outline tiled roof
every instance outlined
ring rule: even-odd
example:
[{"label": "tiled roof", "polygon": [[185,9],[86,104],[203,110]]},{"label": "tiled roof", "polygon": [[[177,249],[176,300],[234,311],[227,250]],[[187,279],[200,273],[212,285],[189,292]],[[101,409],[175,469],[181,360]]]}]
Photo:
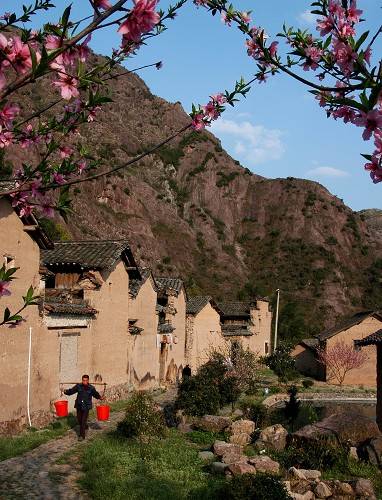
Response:
[{"label": "tiled roof", "polygon": [[356,314],[349,318],[345,318],[334,327],[325,331],[320,334],[315,336],[319,341],[323,341],[328,339],[334,336],[338,333],[350,328],[360,323],[367,318],[371,316],[375,316],[382,320],[382,316],[379,312],[370,310],[368,311],[362,311]]},{"label": "tiled roof", "polygon": [[223,336],[252,336],[253,334],[243,325],[233,325],[230,324],[226,325],[222,325],[222,332]]},{"label": "tiled roof", "polygon": [[355,345],[360,346],[364,346],[380,344],[382,343],[382,329],[380,329],[372,334],[360,340],[355,340]]},{"label": "tiled roof", "polygon": [[188,314],[195,315],[199,313],[212,299],[210,296],[194,296],[196,297],[192,297],[187,301],[186,308],[186,313]]},{"label": "tiled roof", "polygon": [[84,316],[95,315],[97,312],[97,310],[91,307],[85,302],[81,303],[68,303],[56,301],[48,301],[50,302],[44,301],[44,309],[49,313],[55,314],[72,315],[86,315]]},{"label": "tiled roof", "polygon": [[166,291],[164,292],[172,291],[176,293],[177,296],[183,288],[183,282],[180,278],[162,277],[155,277],[155,280],[160,291]]},{"label": "tiled roof", "polygon": [[[146,281],[150,276],[152,271],[148,268],[141,268],[139,269],[140,271],[141,279],[130,279],[129,284],[129,293],[132,298],[136,298],[141,288]],[[155,282],[153,278],[153,286],[156,291],[157,289],[156,282]]]},{"label": "tiled roof", "polygon": [[221,302],[217,303],[218,308],[222,311],[222,316],[236,317],[234,316],[243,317],[250,317],[250,310],[251,302],[241,302],[237,301],[235,302]]},{"label": "tiled roof", "polygon": [[171,333],[175,330],[175,327],[172,325],[168,323],[161,323],[159,324],[158,325],[158,333],[162,334]]},{"label": "tiled roof", "polygon": [[74,264],[79,265],[83,268],[92,269],[108,269],[112,267],[125,252],[129,255],[130,259],[133,259],[129,245],[126,240],[106,240],[104,241],[96,240],[94,241],[83,241],[55,242],[53,250],[43,250],[41,259],[43,264],[48,265],[63,265]]},{"label": "tiled roof", "polygon": [[314,349],[318,347],[319,345],[319,340],[314,338],[307,338],[309,339],[304,339],[299,343],[311,349]]},{"label": "tiled roof", "polygon": [[8,191],[16,187],[16,182],[12,180],[0,180],[0,191]]}]

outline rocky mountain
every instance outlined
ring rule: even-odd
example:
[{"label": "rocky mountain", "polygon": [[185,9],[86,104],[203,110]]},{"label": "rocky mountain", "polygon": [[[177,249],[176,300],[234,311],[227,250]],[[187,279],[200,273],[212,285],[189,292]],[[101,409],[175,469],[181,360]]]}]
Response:
[{"label": "rocky mountain", "polygon": [[[65,229],[63,222],[45,223],[53,235],[65,237],[68,230],[74,238],[85,239],[127,238],[142,265],[151,266],[156,274],[182,276],[186,282],[189,294],[211,294],[218,299],[248,299],[256,295],[266,295],[273,299],[275,288],[281,288],[281,334],[293,338],[302,337],[331,324],[337,317],[359,309],[379,307],[381,294],[382,246],[382,211],[356,213],[318,183],[294,178],[268,179],[253,174],[225,152],[218,139],[208,132],[197,133],[188,131],[156,153],[113,175],[83,184],[75,189],[74,215]],[[137,75],[131,75],[111,81],[110,89],[114,102],[104,108],[95,124],[80,130],[79,140],[104,161],[108,168],[121,164],[138,153],[159,142],[190,121],[179,103],[170,103],[154,95]],[[46,84],[23,91],[22,100],[29,109],[37,109],[55,97]]]}]

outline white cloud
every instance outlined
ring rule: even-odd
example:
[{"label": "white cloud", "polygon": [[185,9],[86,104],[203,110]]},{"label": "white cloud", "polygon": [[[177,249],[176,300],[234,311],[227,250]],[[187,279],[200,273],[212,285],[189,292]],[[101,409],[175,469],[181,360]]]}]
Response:
[{"label": "white cloud", "polygon": [[339,169],[332,167],[326,166],[322,166],[309,170],[307,173],[307,175],[315,177],[337,177],[335,178],[343,177],[347,177],[350,175],[349,172]]},{"label": "white cloud", "polygon": [[268,129],[261,125],[255,125],[247,120],[241,121],[236,121],[232,119],[221,119],[213,123],[211,129],[218,137],[222,138],[224,144],[225,140],[231,145],[233,142],[233,151],[242,157],[243,161],[253,165],[262,163],[271,160],[277,160],[281,158],[285,152],[285,148],[281,139],[282,135],[282,131],[275,129]]},{"label": "white cloud", "polygon": [[311,13],[310,10],[305,10],[305,11],[299,14],[298,19],[301,23],[306,24],[312,25],[315,24],[317,17],[316,15]]}]

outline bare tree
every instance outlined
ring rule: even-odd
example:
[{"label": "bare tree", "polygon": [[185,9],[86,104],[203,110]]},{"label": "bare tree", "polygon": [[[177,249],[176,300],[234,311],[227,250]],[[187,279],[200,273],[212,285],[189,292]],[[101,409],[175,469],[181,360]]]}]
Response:
[{"label": "bare tree", "polygon": [[351,370],[357,369],[362,367],[368,358],[367,354],[363,351],[354,349],[353,345],[347,344],[343,341],[339,341],[332,346],[318,349],[318,356],[319,362],[325,366],[327,371],[327,380],[336,380],[341,387],[346,376]]}]

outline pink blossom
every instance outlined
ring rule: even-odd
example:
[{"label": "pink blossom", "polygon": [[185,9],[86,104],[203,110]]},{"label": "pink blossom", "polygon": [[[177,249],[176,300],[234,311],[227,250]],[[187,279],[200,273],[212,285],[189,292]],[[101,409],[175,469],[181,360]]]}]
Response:
[{"label": "pink blossom", "polygon": [[334,20],[332,16],[328,16],[317,20],[317,29],[320,33],[321,36],[325,36],[330,33],[333,30],[334,26]]},{"label": "pink blossom", "polygon": [[354,62],[357,58],[357,54],[352,50],[351,46],[337,39],[334,39],[333,44],[333,54],[336,61],[341,70],[345,75],[349,75],[353,70],[354,66]]},{"label": "pink blossom", "polygon": [[231,20],[224,11],[223,13],[222,11],[221,17],[221,21],[228,26],[231,26]]},{"label": "pink blossom", "polygon": [[243,12],[241,13],[240,14],[241,19],[244,23],[248,24],[250,23],[251,19],[250,15],[246,12]]},{"label": "pink blossom", "polygon": [[347,12],[347,17],[350,22],[357,23],[360,21],[360,15],[361,17],[363,11],[358,9],[357,8],[356,0],[352,0],[351,3],[351,4]]},{"label": "pink blossom", "polygon": [[221,93],[217,93],[219,94],[212,95],[210,96],[212,101],[217,104],[220,105],[224,104],[226,101],[226,97]]},{"label": "pink blossom", "polygon": [[10,289],[9,291],[8,288],[10,284],[10,282],[1,280],[3,281],[0,281],[0,297],[3,296],[7,296],[11,295]]},{"label": "pink blossom", "polygon": [[87,167],[87,163],[86,160],[81,160],[77,163],[78,169],[78,174],[79,172],[80,176]]},{"label": "pink blossom", "polygon": [[334,119],[341,118],[343,119],[345,123],[352,122],[353,122],[356,116],[356,115],[355,111],[351,108],[347,106],[341,106],[336,110],[332,112],[332,117],[333,115]]},{"label": "pink blossom", "polygon": [[220,112],[212,101],[211,101],[206,105],[202,107],[204,114],[206,117],[212,120],[216,120],[220,115]]},{"label": "pink blossom", "polygon": [[65,179],[63,175],[59,173],[55,172],[53,175],[53,179],[55,183],[61,185],[65,183]]},{"label": "pink blossom", "polygon": [[270,56],[273,58],[276,56],[277,52],[277,50],[279,42],[275,41],[273,42],[272,42],[268,49],[269,51]]},{"label": "pink blossom", "polygon": [[48,50],[55,50],[61,47],[62,46],[62,42],[61,37],[54,35],[50,34],[46,36],[45,43],[45,48]]},{"label": "pink blossom", "polygon": [[[9,55],[9,58],[17,72],[24,73],[29,70],[32,66],[32,60],[29,46],[21,41],[21,37],[15,36],[11,39],[12,45],[12,49]],[[41,57],[37,51],[36,56],[37,61],[39,61]]]},{"label": "pink blossom", "polygon": [[345,38],[350,37],[355,35],[355,30],[351,24],[345,19],[343,19],[338,22],[338,30],[340,35]]},{"label": "pink blossom", "polygon": [[382,111],[375,109],[366,113],[363,112],[356,117],[353,122],[355,125],[365,127],[365,129],[362,136],[364,140],[369,140],[374,132],[377,131],[377,135],[381,132],[377,129],[382,129]]},{"label": "pink blossom", "polygon": [[134,7],[130,12],[128,17],[120,26],[118,30],[123,36],[125,40],[136,42],[139,42],[142,34],[151,31],[156,24],[160,21],[160,15],[154,11],[158,0],[134,0]]},{"label": "pink blossom", "polygon": [[198,113],[193,116],[192,124],[192,128],[197,131],[204,129],[206,125],[206,123],[204,119],[204,114],[202,113]]},{"label": "pink blossom", "polygon": [[248,55],[254,58],[255,59],[260,59],[264,58],[264,53],[260,46],[254,39],[251,39],[246,41]]},{"label": "pink blossom", "polygon": [[99,9],[103,9],[105,10],[109,9],[112,5],[111,5],[109,0],[94,0],[94,6]]},{"label": "pink blossom", "polygon": [[32,195],[33,196],[35,197],[39,195],[40,193],[40,191],[39,190],[42,184],[42,182],[41,178],[37,178],[31,183],[30,187]]},{"label": "pink blossom", "polygon": [[370,63],[372,52],[372,48],[369,46],[363,54],[364,58],[364,59],[369,66],[370,64]]},{"label": "pink blossom", "polygon": [[79,92],[77,87],[78,85],[78,79],[72,76],[65,74],[59,73],[59,80],[53,82],[53,85],[61,89],[61,95],[64,100],[69,100],[73,97],[79,97]]},{"label": "pink blossom", "polygon": [[60,157],[63,159],[68,158],[73,154],[73,148],[67,146],[63,146],[59,148],[60,153]]},{"label": "pink blossom", "polygon": [[52,206],[47,202],[41,205],[41,210],[42,214],[46,217],[51,218],[54,216],[54,210]]},{"label": "pink blossom", "polygon": [[307,71],[310,69],[315,70],[318,68],[318,63],[322,57],[323,51],[317,47],[313,46],[310,46],[305,49],[305,54],[307,58],[307,59],[303,67],[304,70]]},{"label": "pink blossom", "polygon": [[7,128],[11,128],[13,120],[14,120],[19,113],[20,112],[20,108],[18,105],[14,104],[6,103],[2,109],[0,111],[0,124]]},{"label": "pink blossom", "polygon": [[87,120],[89,123],[94,121],[97,113],[98,112],[102,109],[101,108],[100,106],[97,106],[89,110],[89,114]]},{"label": "pink blossom", "polygon": [[14,137],[12,132],[8,131],[3,132],[0,126],[0,148],[2,149],[11,145]]},{"label": "pink blossom", "polygon": [[333,15],[333,16],[337,16],[340,18],[344,16],[345,14],[345,12],[343,8],[338,0],[329,0],[329,4],[328,7],[329,13]]},{"label": "pink blossom", "polygon": [[22,217],[27,217],[31,215],[33,211],[33,207],[32,206],[28,204],[24,204],[20,210],[19,212],[19,216]]}]

